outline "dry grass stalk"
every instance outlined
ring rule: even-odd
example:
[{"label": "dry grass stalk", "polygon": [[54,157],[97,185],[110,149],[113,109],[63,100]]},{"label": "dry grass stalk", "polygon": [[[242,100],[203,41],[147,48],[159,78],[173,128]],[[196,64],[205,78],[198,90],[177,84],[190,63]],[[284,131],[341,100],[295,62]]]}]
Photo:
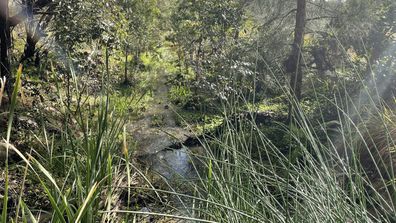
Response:
[{"label": "dry grass stalk", "polygon": [[2,103],[2,99],[4,94],[6,82],[6,77],[2,77],[4,78],[0,78],[0,107]]}]

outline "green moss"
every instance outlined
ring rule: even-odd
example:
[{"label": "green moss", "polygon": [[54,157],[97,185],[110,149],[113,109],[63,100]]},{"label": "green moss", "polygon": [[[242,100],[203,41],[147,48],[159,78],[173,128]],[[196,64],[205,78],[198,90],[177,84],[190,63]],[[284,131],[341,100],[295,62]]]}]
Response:
[{"label": "green moss", "polygon": [[223,123],[223,117],[217,114],[206,113],[194,111],[189,111],[180,109],[178,112],[178,116],[176,120],[176,124],[182,126],[186,127],[187,125],[193,128],[194,131],[198,134],[200,134],[212,132],[217,128]]},{"label": "green moss", "polygon": [[288,109],[288,105],[284,103],[278,102],[277,103],[273,102],[260,102],[262,103],[251,104],[253,103],[248,103],[246,106],[248,111],[260,112],[264,112],[269,111],[273,112],[277,115],[281,115],[283,116],[287,115]]}]

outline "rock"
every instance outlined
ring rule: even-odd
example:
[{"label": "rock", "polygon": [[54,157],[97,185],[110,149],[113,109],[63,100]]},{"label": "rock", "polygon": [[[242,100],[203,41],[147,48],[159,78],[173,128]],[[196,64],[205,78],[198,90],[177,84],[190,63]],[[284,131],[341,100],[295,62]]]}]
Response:
[{"label": "rock", "polygon": [[23,128],[30,129],[38,129],[39,127],[39,125],[32,119],[28,117],[24,116],[19,116],[18,119],[19,126]]},{"label": "rock", "polygon": [[[154,219],[153,216],[152,216],[148,214],[146,215],[141,215],[140,218],[142,219],[139,219],[139,222],[153,222]],[[149,213],[152,212],[150,208],[146,207],[144,207],[140,209],[140,213],[141,212]]]}]

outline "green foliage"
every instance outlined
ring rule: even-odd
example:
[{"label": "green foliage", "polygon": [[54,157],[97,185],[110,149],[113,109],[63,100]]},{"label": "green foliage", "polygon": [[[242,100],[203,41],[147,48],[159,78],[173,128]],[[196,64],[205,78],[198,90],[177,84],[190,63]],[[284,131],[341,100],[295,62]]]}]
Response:
[{"label": "green foliage", "polygon": [[281,98],[278,102],[276,98],[272,100],[267,102],[268,101],[259,102],[252,104],[254,103],[247,103],[246,105],[246,109],[251,112],[268,112],[272,113],[276,116],[278,116],[283,117],[287,115],[287,106],[283,101]]},{"label": "green foliage", "polygon": [[[172,17],[173,33],[167,38],[177,45],[178,64],[181,75],[188,75],[191,71],[195,77],[194,88],[199,89],[199,94],[205,95],[204,98],[210,98],[216,100],[221,98],[225,99],[230,96],[240,82],[234,82],[235,85],[229,84],[238,78],[243,79],[247,76],[251,76],[250,63],[234,57],[234,55],[239,53],[237,49],[239,45],[239,34],[244,19],[242,6],[239,1],[229,0],[220,2],[214,1],[202,1],[196,2],[188,0],[181,0],[177,6],[177,10]],[[234,75],[236,78],[230,77]]]},{"label": "green foliage", "polygon": [[145,70],[149,71],[150,72],[165,72],[168,74],[173,74],[177,72],[177,68],[173,65],[172,61],[173,61],[175,57],[174,52],[171,51],[168,46],[164,46],[159,48],[158,48],[153,52],[146,52],[140,55],[140,59],[142,63],[146,68]]},{"label": "green foliage", "polygon": [[[116,155],[119,151],[118,137],[121,131],[123,120],[116,116],[109,108],[109,100],[104,97],[96,101],[93,108],[98,110],[95,112],[89,110],[84,112],[80,110],[79,115],[81,119],[77,121],[79,129],[68,125],[64,126],[64,132],[69,133],[62,136],[61,141],[56,143],[55,146],[63,146],[61,151],[51,147],[53,143],[46,142],[46,145],[51,146],[46,150],[55,152],[43,156],[43,160],[33,158],[34,164],[32,169],[36,174],[50,201],[54,211],[53,216],[54,222],[67,222],[72,221],[93,222],[100,218],[99,212],[100,201],[99,196],[106,191],[110,192],[106,185],[111,186],[111,182],[113,171],[112,163],[116,161]],[[56,164],[58,176],[51,174],[53,166],[49,164]],[[87,118],[93,113],[97,113],[96,119]],[[60,186],[57,178],[64,179]],[[68,113],[65,118],[72,118]],[[80,133],[82,137],[76,138]],[[46,160],[52,161],[47,163]]]},{"label": "green foliage", "polygon": [[[127,129],[121,134],[125,119],[132,123],[153,104],[161,103],[169,84],[168,100],[179,106],[176,124],[193,130],[206,152],[195,154],[205,167],[197,181],[191,181],[194,196],[179,194],[193,200],[193,210],[187,207],[176,213],[194,212],[186,219],[200,221],[196,218],[222,222],[393,222],[395,209],[394,149],[395,133],[394,96],[396,92],[395,1],[389,0],[307,1],[306,33],[304,37],[302,100],[295,101],[288,85],[290,77],[284,73],[284,62],[290,53],[295,21],[295,0],[244,1],[236,0],[150,0],[124,1],[68,0],[34,1],[34,21],[23,20],[26,30],[21,26],[14,26],[11,48],[13,64],[19,63],[18,58],[22,52],[30,26],[37,25],[38,42],[34,51],[41,57],[41,66],[25,68],[23,76],[33,77],[28,81],[20,81],[21,71],[16,74],[15,88],[9,107],[7,147],[11,138],[23,138],[18,142],[27,142],[33,153],[28,156],[12,147],[26,164],[26,178],[44,189],[50,203],[53,222],[105,222],[118,221],[111,218],[116,187],[128,181],[127,208],[129,208],[134,170],[152,186],[129,156]],[[33,105],[22,112],[14,112],[18,90],[26,88],[33,95],[61,111],[59,129],[51,131],[52,115],[43,114],[43,133],[39,136],[26,132],[11,131],[13,114],[23,115],[38,107]],[[17,206],[23,218],[36,222],[31,208],[20,197]],[[164,115],[148,112],[150,116],[149,127],[167,127]],[[251,113],[269,112],[268,123],[257,125],[256,120],[241,112]],[[6,165],[5,189],[2,221],[7,222],[8,177]],[[59,95],[50,95],[44,87],[57,84]],[[12,1],[16,13],[30,1]],[[295,115],[286,123],[289,104],[295,104]],[[123,75],[127,84],[116,85]],[[133,193],[144,193],[146,184]],[[128,209],[125,221],[134,213]],[[41,140],[35,144],[29,143],[36,137]],[[228,117],[219,116],[219,112],[232,115]],[[165,192],[176,194],[176,190]]]},{"label": "green foliage", "polygon": [[170,99],[174,104],[179,105],[183,107],[189,102],[190,102],[192,98],[192,94],[191,90],[187,87],[183,86],[172,86],[169,91],[169,97]]},{"label": "green foliage", "polygon": [[54,36],[56,41],[66,47],[66,49],[74,49],[78,43],[87,42],[99,38],[104,39],[107,31],[107,33],[111,33],[114,29],[114,24],[111,16],[105,16],[110,14],[110,9],[108,3],[91,1],[70,0],[63,1],[57,1],[58,4],[55,11],[54,21],[51,27],[54,32]]}]

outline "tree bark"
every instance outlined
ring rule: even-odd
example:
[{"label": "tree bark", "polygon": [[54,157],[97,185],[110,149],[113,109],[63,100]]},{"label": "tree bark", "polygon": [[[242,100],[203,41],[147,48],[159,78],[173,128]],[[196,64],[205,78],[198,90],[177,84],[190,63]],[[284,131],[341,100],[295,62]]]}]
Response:
[{"label": "tree bark", "polygon": [[11,83],[9,55],[9,49],[11,38],[10,40],[10,36],[9,15],[8,0],[0,0],[0,72],[2,77],[5,76],[7,80],[7,84],[6,89],[9,99],[11,95],[11,90],[12,88],[10,83]]},{"label": "tree bark", "polygon": [[[292,96],[296,99],[296,102],[299,102],[301,98],[302,81],[303,77],[302,64],[303,64],[302,57],[302,50],[304,42],[304,37],[306,14],[306,0],[297,0],[297,4],[296,19],[294,37],[292,51],[287,61],[287,71],[290,72],[290,92]],[[290,121],[294,108],[292,100],[289,105],[289,116],[288,120]]]}]

